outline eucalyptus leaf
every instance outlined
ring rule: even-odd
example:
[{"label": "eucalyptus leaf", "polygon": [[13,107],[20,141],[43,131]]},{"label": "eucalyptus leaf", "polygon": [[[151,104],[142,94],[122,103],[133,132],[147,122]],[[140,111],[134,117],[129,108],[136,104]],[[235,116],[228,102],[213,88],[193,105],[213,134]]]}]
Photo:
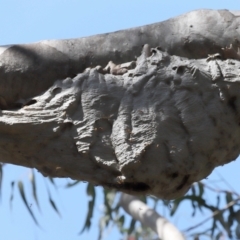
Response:
[{"label": "eucalyptus leaf", "polygon": [[36,188],[36,179],[34,170],[32,168],[31,173],[31,177],[30,179],[32,187],[32,194],[35,201],[37,205],[39,210],[40,210],[40,207],[37,195]]},{"label": "eucalyptus leaf", "polygon": [[15,181],[12,181],[11,184],[11,191],[9,203],[10,205],[10,209],[12,209],[12,204],[14,197],[14,191]]},{"label": "eucalyptus leaf", "polygon": [[18,187],[20,194],[21,197],[25,205],[25,206],[30,214],[36,225],[39,226],[38,222],[36,218],[33,213],[33,212],[29,206],[29,205],[26,198],[24,188],[23,182],[21,181],[18,182]]}]

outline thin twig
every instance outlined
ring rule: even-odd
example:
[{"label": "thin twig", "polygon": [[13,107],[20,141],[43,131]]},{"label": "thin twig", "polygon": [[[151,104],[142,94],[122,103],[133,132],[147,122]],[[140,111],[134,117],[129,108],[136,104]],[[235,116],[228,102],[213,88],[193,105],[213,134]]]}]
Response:
[{"label": "thin twig", "polygon": [[222,212],[223,212],[234,205],[235,204],[240,200],[240,197],[238,197],[238,198],[230,202],[226,205],[225,206],[224,208],[214,211],[211,215],[199,223],[185,230],[183,230],[183,232],[187,232],[193,230],[193,229],[198,227],[202,225],[207,222],[207,221],[211,219]]}]

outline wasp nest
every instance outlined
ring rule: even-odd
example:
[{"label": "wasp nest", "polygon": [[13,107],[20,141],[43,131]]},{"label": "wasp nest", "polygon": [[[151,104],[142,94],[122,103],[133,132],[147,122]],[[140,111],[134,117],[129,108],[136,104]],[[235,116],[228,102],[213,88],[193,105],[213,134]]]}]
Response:
[{"label": "wasp nest", "polygon": [[[36,111],[41,118],[39,111],[43,111],[41,123],[47,122],[45,130],[50,127],[55,135],[42,151],[49,149],[55,149],[54,154],[45,154],[46,163],[48,167],[43,168],[36,154],[35,159],[39,170],[51,176],[67,176],[76,179],[85,180],[108,187],[114,188],[132,194],[149,194],[166,199],[171,199],[179,197],[186,193],[192,183],[207,177],[215,167],[222,165],[236,159],[239,153],[240,146],[239,107],[240,102],[239,91],[239,73],[240,62],[236,60],[221,60],[221,56],[217,54],[206,59],[192,60],[169,55],[158,48],[151,48],[145,44],[140,57],[135,61],[124,64],[109,63],[106,68],[98,67],[86,70],[75,77],[56,82],[53,87],[42,95],[35,98],[31,105],[26,106],[18,113],[29,111],[31,119],[33,119],[32,111]],[[50,164],[53,155],[58,161],[58,171],[52,170],[54,163]],[[57,146],[57,140],[65,143]]]}]

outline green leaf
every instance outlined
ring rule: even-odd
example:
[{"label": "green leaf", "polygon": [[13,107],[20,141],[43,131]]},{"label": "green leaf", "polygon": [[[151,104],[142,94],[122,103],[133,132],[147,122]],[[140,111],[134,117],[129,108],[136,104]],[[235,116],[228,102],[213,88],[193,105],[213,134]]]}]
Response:
[{"label": "green leaf", "polygon": [[194,201],[191,201],[191,202],[193,209],[192,217],[194,217],[196,213],[196,205]]},{"label": "green leaf", "polygon": [[219,194],[217,197],[217,201],[216,208],[219,208],[220,204],[220,199],[221,201]]},{"label": "green leaf", "polygon": [[52,199],[50,192],[47,186],[45,187],[47,187],[47,191],[50,204],[56,213],[61,217],[61,215],[55,203]]},{"label": "green leaf", "polygon": [[230,229],[234,223],[235,218],[235,214],[233,213],[232,215],[231,212],[230,212],[228,217],[227,224],[229,227]]},{"label": "green leaf", "polygon": [[57,187],[53,178],[49,177],[48,178],[48,179],[52,184],[55,188],[56,190],[57,188]]},{"label": "green leaf", "polygon": [[112,216],[112,214],[113,210],[111,205],[113,204],[115,197],[116,193],[115,191],[113,192],[107,189],[104,189],[104,199],[105,211],[105,215],[107,215],[111,218],[109,219],[113,219]]},{"label": "green leaf", "polygon": [[[233,206],[232,206],[227,210],[229,210],[228,223],[229,228],[231,228],[232,224],[233,225],[235,217],[235,214]],[[226,203],[228,204],[233,201],[233,198],[231,193],[229,192],[227,192],[225,198],[226,196]]]},{"label": "green leaf", "polygon": [[213,223],[211,229],[211,238],[214,234],[215,229],[216,231],[216,220],[217,219],[213,218]]},{"label": "green leaf", "polygon": [[18,188],[22,199],[26,207],[32,218],[37,226],[39,226],[39,225],[30,207],[29,206],[28,202],[27,202],[24,189],[24,186],[21,180],[20,182],[19,180],[18,184]]},{"label": "green leaf", "polygon": [[196,195],[195,185],[192,185],[191,187],[192,195]]},{"label": "green leaf", "polygon": [[36,180],[34,170],[31,170],[31,175],[30,180],[32,184],[32,194],[35,201],[38,207],[38,208],[40,212],[40,208],[37,196],[36,189]]},{"label": "green leaf", "polygon": [[231,228],[230,230],[231,226],[229,225],[228,225],[224,218],[223,213],[222,211],[220,214],[219,212],[219,214],[215,216],[215,218],[222,226],[228,234],[229,238],[232,239]]},{"label": "green leaf", "polygon": [[174,199],[173,204],[171,210],[170,215],[173,216],[177,210],[180,204],[184,199],[185,198],[179,198],[175,200]]},{"label": "green leaf", "polygon": [[88,182],[87,189],[87,195],[90,196],[94,196],[95,194],[95,189],[93,185],[89,183]]},{"label": "green leaf", "polygon": [[135,227],[136,221],[137,220],[132,219],[130,225],[130,226],[128,230],[128,235],[130,235],[133,231]]},{"label": "green leaf", "polygon": [[12,211],[12,202],[14,198],[14,191],[15,181],[12,181],[11,184],[11,193],[9,202],[10,204],[10,208]]},{"label": "green leaf", "polygon": [[229,192],[227,192],[226,195],[226,202],[227,204],[232,201],[233,201],[232,194]]},{"label": "green leaf", "polygon": [[99,233],[98,240],[101,240],[102,238],[102,234],[105,227],[107,226],[110,219],[109,220],[109,216],[104,216],[100,218],[99,223]]},{"label": "green leaf", "polygon": [[76,181],[69,183],[66,184],[65,188],[70,188],[80,183],[82,181],[77,180]]},{"label": "green leaf", "polygon": [[204,192],[204,187],[202,183],[200,182],[198,182],[199,192],[198,196],[201,197],[202,197],[202,196]]},{"label": "green leaf", "polygon": [[55,210],[60,217],[61,217],[61,215],[57,208],[55,202],[51,199],[53,198],[49,197],[49,201],[54,210]]},{"label": "green leaf", "polygon": [[94,186],[92,184],[88,183],[87,188],[86,190],[88,195],[92,197],[91,198],[88,203],[88,211],[84,226],[83,227],[79,234],[82,234],[85,230],[89,230],[91,226],[91,220],[93,216],[93,212],[94,208],[96,195]]},{"label": "green leaf", "polygon": [[106,194],[106,198],[109,205],[110,206],[112,206],[114,202],[116,194],[116,191],[112,190],[111,191],[107,191]]},{"label": "green leaf", "polygon": [[115,222],[117,225],[119,230],[122,234],[125,233],[126,233],[126,229],[124,227],[125,217],[123,214],[122,216],[117,218],[115,221]]},{"label": "green leaf", "polygon": [[223,232],[219,232],[216,236],[215,239],[218,240],[222,239],[223,235],[224,236],[222,233]]},{"label": "green leaf", "polygon": [[1,194],[2,189],[2,185],[3,173],[3,165],[4,164],[0,163],[0,199],[1,201],[2,192]]},{"label": "green leaf", "polygon": [[93,201],[89,201],[88,206],[88,211],[84,226],[83,227],[81,231],[80,232],[81,235],[85,230],[89,230],[89,229],[91,226],[91,221],[93,214]]},{"label": "green leaf", "polygon": [[[148,198],[144,195],[139,197],[141,201],[145,203],[146,204],[147,204],[147,200]],[[155,198],[154,197],[155,201],[159,199]]]},{"label": "green leaf", "polygon": [[118,223],[121,229],[123,227],[125,220],[125,216],[123,215],[118,219]]}]

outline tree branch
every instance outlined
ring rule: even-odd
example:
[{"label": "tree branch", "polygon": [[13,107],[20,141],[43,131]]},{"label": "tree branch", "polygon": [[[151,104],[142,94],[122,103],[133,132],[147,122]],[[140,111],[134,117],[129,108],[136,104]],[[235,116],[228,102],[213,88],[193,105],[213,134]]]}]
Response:
[{"label": "tree branch", "polygon": [[121,195],[120,202],[121,207],[130,215],[136,220],[140,221],[143,225],[148,227],[152,229],[157,234],[160,239],[167,240],[183,240],[185,239],[180,231],[172,224],[166,219],[160,215],[152,209],[151,209],[144,203],[136,197],[126,194],[122,193]]},{"label": "tree branch", "polygon": [[118,64],[131,61],[140,53],[143,45],[147,43],[153,47],[160,46],[162,50],[171,54],[194,59],[205,58],[209,54],[220,53],[224,56],[225,54],[222,48],[234,43],[234,47],[240,47],[239,42],[239,31],[240,17],[238,17],[236,12],[233,13],[227,10],[212,10],[202,9],[185,14],[162,22],[115,32],[77,39],[57,40],[47,40],[35,43],[29,44],[8,45],[0,47],[0,107],[3,109],[15,108],[15,102],[24,99],[35,96],[46,90],[58,79],[62,79],[75,76],[89,67],[105,66],[110,60]]}]

